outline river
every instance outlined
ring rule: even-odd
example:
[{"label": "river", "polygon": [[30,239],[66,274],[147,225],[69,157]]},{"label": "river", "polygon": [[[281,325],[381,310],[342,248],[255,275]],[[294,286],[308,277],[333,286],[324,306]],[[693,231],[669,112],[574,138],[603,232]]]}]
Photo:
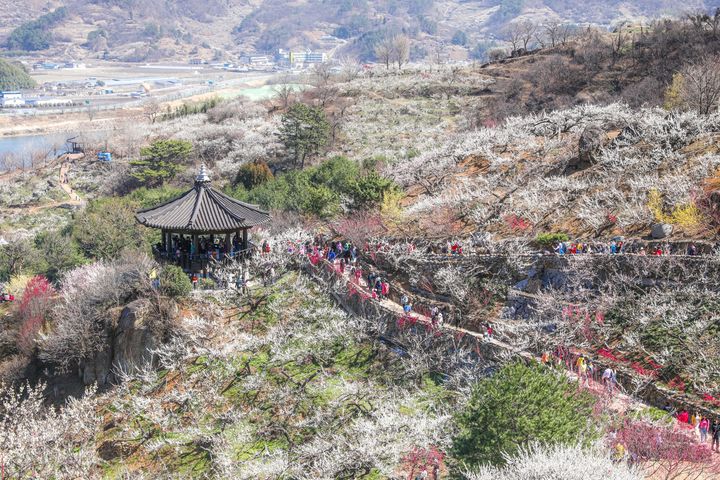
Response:
[{"label": "river", "polygon": [[67,142],[67,140],[78,135],[78,133],[69,133],[53,133],[32,135],[0,137],[0,171],[16,168],[23,166],[28,167],[35,163],[48,159],[54,158],[68,151],[70,146]]}]

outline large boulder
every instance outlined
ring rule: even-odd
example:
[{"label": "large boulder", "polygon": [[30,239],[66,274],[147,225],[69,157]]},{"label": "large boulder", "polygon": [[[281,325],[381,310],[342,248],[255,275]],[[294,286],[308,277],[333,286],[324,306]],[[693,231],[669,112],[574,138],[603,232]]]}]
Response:
[{"label": "large boulder", "polygon": [[652,226],[651,235],[653,239],[663,239],[671,235],[673,231],[673,225],[663,223],[659,223]]},{"label": "large boulder", "polygon": [[582,170],[591,166],[596,162],[596,156],[600,149],[609,142],[609,138],[604,129],[599,125],[591,124],[586,127],[581,134],[578,143],[578,155],[570,160],[568,164],[568,169],[572,171]]}]

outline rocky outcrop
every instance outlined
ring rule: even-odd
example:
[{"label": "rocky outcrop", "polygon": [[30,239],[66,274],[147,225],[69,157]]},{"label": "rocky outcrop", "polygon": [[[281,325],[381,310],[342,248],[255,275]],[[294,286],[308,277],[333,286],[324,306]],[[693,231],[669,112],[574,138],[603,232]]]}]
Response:
[{"label": "rocky outcrop", "polygon": [[569,161],[566,169],[566,173],[570,173],[588,168],[596,162],[596,156],[602,147],[606,145],[609,141],[609,137],[600,125],[588,125],[581,134],[578,143],[578,155]]},{"label": "rocky outcrop", "polygon": [[[153,361],[151,351],[157,347],[162,341],[162,332],[158,332],[154,329],[151,320],[153,315],[148,315],[149,301],[145,299],[140,299],[129,304],[120,311],[117,323],[105,332],[106,339],[105,343],[106,347],[95,354],[93,358],[85,362],[80,369],[80,375],[85,385],[96,383],[100,388],[115,383],[118,372],[132,372],[137,368]],[[108,313],[118,315],[117,311]]]},{"label": "rocky outcrop", "polygon": [[113,369],[124,372],[131,372],[137,367],[151,361],[152,357],[150,351],[155,349],[161,341],[148,323],[148,316],[144,314],[147,308],[146,301],[139,300],[129,304],[122,312],[116,328],[113,347]]},{"label": "rocky outcrop", "polygon": [[653,239],[663,239],[671,235],[673,231],[673,226],[669,224],[661,223],[652,225],[651,235]]},{"label": "rocky outcrop", "polygon": [[89,385],[96,384],[101,387],[111,384],[114,380],[112,373],[112,332],[105,330],[105,348],[95,353],[94,357],[84,362],[80,368],[80,375],[84,384]]}]

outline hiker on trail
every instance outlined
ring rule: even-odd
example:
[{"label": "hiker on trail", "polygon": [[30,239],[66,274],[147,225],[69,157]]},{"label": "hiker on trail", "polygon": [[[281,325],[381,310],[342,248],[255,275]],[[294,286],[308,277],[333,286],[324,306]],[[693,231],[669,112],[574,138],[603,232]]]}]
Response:
[{"label": "hiker on trail", "polygon": [[327,258],[330,263],[334,263],[336,258],[336,254],[334,250],[330,250],[327,255]]},{"label": "hiker on trail", "polygon": [[382,298],[382,281],[380,277],[379,277],[375,280],[375,284],[374,288],[376,292],[377,296],[377,297]]},{"label": "hiker on trail", "polygon": [[404,294],[403,295],[401,298],[401,305],[404,307],[407,303],[408,305],[409,301],[408,297]]},{"label": "hiker on trail", "polygon": [[345,271],[346,262],[345,258],[342,258],[341,257],[339,266],[341,275],[344,275]]},{"label": "hiker on trail", "polygon": [[581,354],[577,359],[575,363],[576,371],[577,369],[578,374],[580,374],[581,367],[583,370],[585,365],[585,360],[583,356]]},{"label": "hiker on trail", "polygon": [[690,244],[687,250],[687,255],[693,256],[697,255],[697,248],[694,244]]},{"label": "hiker on trail", "polygon": [[716,418],[713,422],[711,427],[712,441],[712,450],[720,453],[720,420]]},{"label": "hiker on trail", "polygon": [[403,308],[404,312],[406,315],[409,314],[412,308],[412,306],[410,303],[406,303],[408,304],[403,305]]},{"label": "hiker on trail", "polygon": [[659,246],[657,246],[654,252],[654,255],[657,256],[661,256],[663,255],[663,251],[661,247]]},{"label": "hiker on trail", "polygon": [[197,274],[193,274],[191,278],[192,286],[193,284],[193,289],[196,290],[198,286],[198,278]]},{"label": "hiker on trail", "polygon": [[437,313],[436,320],[436,324],[439,325],[443,325],[444,321],[444,319],[442,311],[440,311]]},{"label": "hiker on trail", "polygon": [[433,307],[433,309],[431,309],[431,324],[434,329],[437,329],[439,325],[439,318],[438,316],[439,312],[436,307]]},{"label": "hiker on trail", "polygon": [[604,370],[602,377],[603,384],[608,391],[612,393],[613,387],[613,379],[615,376],[615,371],[609,367]]},{"label": "hiker on trail", "polygon": [[267,240],[264,240],[262,246],[262,254],[265,255],[270,253],[271,251],[270,245]]},{"label": "hiker on trail", "polygon": [[702,418],[699,423],[700,441],[702,444],[706,443],[707,439],[708,432],[710,428],[710,422],[708,418]]},{"label": "hiker on trail", "polygon": [[389,294],[389,284],[387,281],[383,281],[381,284],[381,293],[383,298],[387,298]]},{"label": "hiker on trail", "polygon": [[578,361],[583,360],[578,365],[578,373],[579,377],[580,385],[585,385],[583,386],[589,387],[589,383],[587,371],[587,364],[583,357],[579,357]]},{"label": "hiker on trail", "polygon": [[373,272],[369,272],[367,276],[367,285],[369,290],[373,290],[374,288],[376,276]]},{"label": "hiker on trail", "polygon": [[686,411],[681,411],[677,416],[677,418],[678,422],[683,423],[689,423],[689,413]]},{"label": "hiker on trail", "polygon": [[613,240],[610,244],[610,252],[611,254],[615,254],[618,253],[617,243]]},{"label": "hiker on trail", "polygon": [[243,274],[244,273],[240,272],[236,275],[235,280],[235,285],[236,291],[242,291],[243,285]]},{"label": "hiker on trail", "polygon": [[621,443],[618,442],[614,448],[613,459],[614,462],[620,462],[624,459],[626,452],[625,446]]}]

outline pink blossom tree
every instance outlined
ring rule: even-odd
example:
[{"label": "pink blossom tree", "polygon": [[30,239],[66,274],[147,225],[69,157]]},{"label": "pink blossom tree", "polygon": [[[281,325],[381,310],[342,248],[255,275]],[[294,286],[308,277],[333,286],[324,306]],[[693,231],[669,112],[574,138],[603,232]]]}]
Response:
[{"label": "pink blossom tree", "polygon": [[648,478],[667,480],[683,479],[688,480],[697,480],[703,478],[711,478],[720,473],[720,465],[708,447],[698,442],[696,438],[690,434],[677,428],[660,426],[640,421],[627,421],[616,433],[613,442],[624,446],[631,461],[638,463]]},{"label": "pink blossom tree", "polygon": [[36,346],[37,335],[43,326],[53,302],[56,292],[46,277],[40,275],[33,278],[29,281],[23,293],[21,301],[18,306],[17,315],[20,325],[17,340],[17,345],[21,352],[27,355],[32,354]]}]

